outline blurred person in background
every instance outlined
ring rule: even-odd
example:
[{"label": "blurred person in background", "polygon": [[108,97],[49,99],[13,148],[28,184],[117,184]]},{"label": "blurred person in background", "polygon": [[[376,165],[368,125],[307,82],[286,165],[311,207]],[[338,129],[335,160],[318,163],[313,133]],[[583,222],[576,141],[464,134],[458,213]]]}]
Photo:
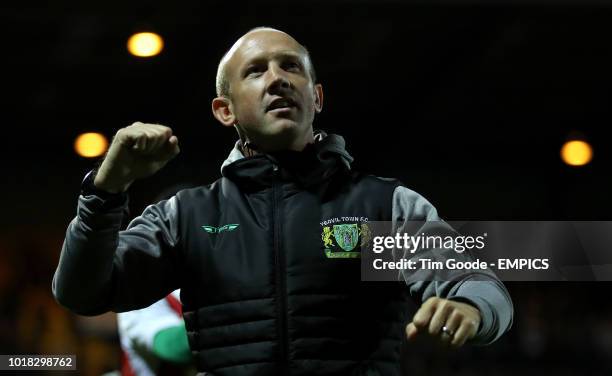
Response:
[{"label": "blurred person in background", "polygon": [[176,290],[164,298],[143,309],[119,313],[117,316],[118,330],[122,351],[121,374],[125,376],[141,376],[194,374],[190,367],[193,359],[189,348],[185,326],[182,316],[182,312],[180,300],[180,290]]}]

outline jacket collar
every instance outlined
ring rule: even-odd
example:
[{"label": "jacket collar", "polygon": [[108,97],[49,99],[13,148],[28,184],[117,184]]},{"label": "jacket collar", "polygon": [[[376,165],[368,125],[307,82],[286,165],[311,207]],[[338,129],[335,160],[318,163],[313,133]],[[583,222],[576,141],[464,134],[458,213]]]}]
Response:
[{"label": "jacket collar", "polygon": [[223,176],[242,186],[248,187],[259,188],[271,185],[280,178],[283,181],[293,182],[306,188],[319,185],[338,173],[345,173],[349,171],[353,159],[346,150],[344,138],[335,134],[328,134],[320,132],[315,135],[315,142],[308,145],[302,152],[292,151],[283,151],[265,154],[260,154],[250,157],[245,157],[241,150],[241,142],[237,141],[234,147],[221,167],[221,172]]}]

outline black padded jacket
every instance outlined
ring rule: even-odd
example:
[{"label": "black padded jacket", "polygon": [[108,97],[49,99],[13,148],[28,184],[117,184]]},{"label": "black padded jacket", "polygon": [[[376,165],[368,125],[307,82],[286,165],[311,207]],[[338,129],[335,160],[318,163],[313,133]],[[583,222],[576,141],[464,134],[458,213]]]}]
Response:
[{"label": "black padded jacket", "polygon": [[[350,170],[351,156],[346,152],[342,137],[330,134],[301,152],[285,152],[245,158],[237,146],[222,167],[222,178],[210,185],[180,191],[172,198],[150,206],[123,231],[119,229],[125,216],[126,200],[115,197],[80,196],[77,216],[69,226],[53,285],[54,294],[60,303],[78,313],[90,315],[110,311],[124,311],[147,306],[180,287],[185,323],[198,371],[212,375],[399,375],[399,346],[407,320],[406,300],[410,295],[418,301],[434,296],[467,301],[480,309],[483,320],[474,343],[490,343],[510,328],[513,306],[506,290],[498,280],[478,281],[467,278],[450,282],[366,283],[360,280],[360,228],[369,221],[439,220],[435,208],[420,195],[404,187],[397,181],[357,173]],[[348,229],[338,237],[324,235],[340,228]]]}]

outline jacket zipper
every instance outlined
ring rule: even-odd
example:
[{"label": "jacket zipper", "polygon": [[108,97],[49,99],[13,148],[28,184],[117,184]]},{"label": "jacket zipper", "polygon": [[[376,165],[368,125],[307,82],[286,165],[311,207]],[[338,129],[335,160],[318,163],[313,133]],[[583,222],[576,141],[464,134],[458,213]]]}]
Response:
[{"label": "jacket zipper", "polygon": [[[280,203],[279,196],[280,192],[279,183],[273,182],[273,198],[272,202],[273,212],[273,230],[274,234],[273,238],[274,242],[275,261],[277,266],[276,271],[277,295],[278,325],[278,331],[280,346],[280,352],[281,370],[283,375],[289,375],[288,345],[288,331],[286,307],[287,307],[286,296],[286,279],[285,260],[284,255],[281,249],[281,232]],[[273,165],[274,172],[278,175],[278,165]]]}]

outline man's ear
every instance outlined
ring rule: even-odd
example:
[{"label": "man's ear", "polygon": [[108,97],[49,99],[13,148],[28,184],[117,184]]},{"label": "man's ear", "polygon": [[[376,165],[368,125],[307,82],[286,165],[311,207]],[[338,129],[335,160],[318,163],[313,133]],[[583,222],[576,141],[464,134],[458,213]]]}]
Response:
[{"label": "man's ear", "polygon": [[315,103],[314,101],[315,109],[316,113],[320,113],[322,111],[323,105],[323,89],[321,84],[314,85]]},{"label": "man's ear", "polygon": [[229,127],[235,125],[236,118],[233,112],[230,99],[223,97],[215,97],[212,102],[212,111],[215,118],[223,125]]}]

